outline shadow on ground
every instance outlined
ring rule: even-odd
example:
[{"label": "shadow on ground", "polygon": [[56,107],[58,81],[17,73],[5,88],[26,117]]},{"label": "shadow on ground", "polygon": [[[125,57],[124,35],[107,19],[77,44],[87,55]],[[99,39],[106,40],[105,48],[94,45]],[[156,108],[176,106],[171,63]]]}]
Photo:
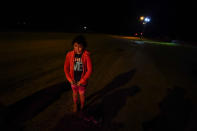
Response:
[{"label": "shadow on ground", "polygon": [[189,68],[187,69],[190,69],[190,74],[194,77],[196,78],[197,76],[197,67],[196,69],[197,65],[197,62],[192,62]]},{"label": "shadow on ground", "polygon": [[188,125],[193,107],[190,101],[185,98],[184,99],[185,91],[184,89],[179,87],[174,87],[176,88],[170,89],[168,90],[168,94],[164,99],[159,105],[161,110],[159,115],[152,120],[143,123],[143,125],[144,131],[185,131],[185,129]]},{"label": "shadow on ground", "polygon": [[58,123],[54,129],[54,131],[73,131],[77,130],[84,131],[100,131],[102,130],[115,131],[121,128],[123,128],[124,124],[125,123],[113,123],[112,121],[116,116],[117,114],[123,107],[125,105],[128,98],[129,97],[133,96],[140,91],[139,87],[135,86],[134,86],[127,88],[118,90],[102,98],[100,98],[101,100],[102,101],[98,103],[89,107],[89,108],[84,111],[86,117],[91,118],[89,117],[93,117],[98,123],[99,124],[95,124],[90,121],[88,122],[84,120],[80,116],[73,114],[66,114]]},{"label": "shadow on ground", "polygon": [[133,77],[136,72],[136,69],[133,69],[125,73],[123,73],[119,75],[112,80],[112,82],[111,82],[105,86],[105,87],[98,91],[94,93],[87,97],[88,104],[87,107],[93,103],[97,100],[101,98],[107,94],[110,93],[116,89],[117,89],[126,84],[131,80],[132,80]]},{"label": "shadow on ground", "polygon": [[84,113],[88,118],[93,117],[100,124],[96,125],[92,125],[91,122],[88,123],[78,117],[74,115],[69,114],[65,115],[63,119],[59,121],[57,125],[54,130],[59,130],[63,131],[72,130],[90,131],[95,130],[95,131],[100,130],[112,130],[114,131],[119,129],[123,127],[125,123],[112,123],[112,121],[116,116],[121,109],[125,106],[126,102],[129,97],[133,96],[141,90],[138,86],[134,86],[126,88],[122,88],[120,87],[124,85],[131,80],[134,75],[136,71],[135,69],[128,72],[121,74],[114,78],[112,82],[111,82],[102,89],[95,93],[94,93],[87,98],[90,102],[84,111]]},{"label": "shadow on ground", "polygon": [[4,130],[15,130],[15,131],[19,130],[23,130],[22,123],[27,120],[31,119],[35,116],[41,112],[58,99],[60,99],[59,98],[63,92],[68,91],[72,88],[67,88],[70,86],[68,82],[63,82],[58,84],[57,84],[37,92],[31,96],[29,96],[19,101],[14,104],[7,107],[4,107],[4,109],[2,109],[0,113],[1,121],[0,120],[1,127]]},{"label": "shadow on ground", "polygon": [[139,94],[140,88],[137,86],[133,86],[126,88],[117,90],[101,98],[100,102],[97,103],[90,106],[87,111],[88,113],[89,114],[94,117],[97,121],[101,122],[102,130],[108,130],[112,131],[119,130],[119,129],[124,127],[124,123],[116,123],[112,122],[115,117],[116,117],[118,113],[126,104],[128,98],[137,94],[138,92]]},{"label": "shadow on ground", "polygon": [[75,114],[69,113],[71,114],[65,114],[63,117],[63,119],[61,119],[53,130],[56,131],[100,131],[100,127],[99,126],[95,126],[95,125],[89,122],[85,121],[79,117]]}]

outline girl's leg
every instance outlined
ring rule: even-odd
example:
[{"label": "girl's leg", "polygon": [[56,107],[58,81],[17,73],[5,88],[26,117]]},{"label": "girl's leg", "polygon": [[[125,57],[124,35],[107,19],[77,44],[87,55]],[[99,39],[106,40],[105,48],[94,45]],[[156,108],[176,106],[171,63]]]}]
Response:
[{"label": "girl's leg", "polygon": [[77,112],[77,100],[78,100],[77,87],[73,85],[70,87],[72,87],[73,93],[73,104],[74,102],[73,107],[73,112]]},{"label": "girl's leg", "polygon": [[80,102],[81,104],[80,109],[83,110],[85,103],[85,93],[80,93]]},{"label": "girl's leg", "polygon": [[83,110],[84,109],[85,101],[85,87],[81,86],[79,88],[80,102],[81,104],[80,109]]},{"label": "girl's leg", "polygon": [[73,112],[77,112],[77,93],[75,92],[73,92],[73,104],[74,102],[73,107]]}]

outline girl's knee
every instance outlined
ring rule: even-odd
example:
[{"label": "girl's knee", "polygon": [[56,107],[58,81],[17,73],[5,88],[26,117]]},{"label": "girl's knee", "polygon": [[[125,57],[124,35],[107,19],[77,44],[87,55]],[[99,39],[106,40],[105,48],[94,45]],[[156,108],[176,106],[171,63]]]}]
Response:
[{"label": "girl's knee", "polygon": [[77,95],[78,92],[75,90],[73,90],[73,95]]},{"label": "girl's knee", "polygon": [[81,96],[85,96],[85,91],[79,91],[79,95]]}]

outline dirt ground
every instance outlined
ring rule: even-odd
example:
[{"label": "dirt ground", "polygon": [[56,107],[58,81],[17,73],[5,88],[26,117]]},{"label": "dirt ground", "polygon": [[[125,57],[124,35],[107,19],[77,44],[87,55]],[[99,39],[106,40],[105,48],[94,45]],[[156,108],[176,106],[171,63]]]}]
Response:
[{"label": "dirt ground", "polygon": [[196,131],[197,111],[197,98],[196,93],[197,81],[197,59],[197,47],[191,47],[162,45],[147,43],[136,43],[137,39],[133,37],[127,37],[102,34],[82,34],[86,37],[88,44],[88,50],[90,51],[93,64],[93,71],[86,92],[86,104],[88,113],[101,123],[98,125],[93,125],[82,120],[72,114],[72,91],[65,77],[64,70],[65,54],[72,49],[71,43],[73,38],[79,34],[73,33],[58,33],[46,32],[38,33],[24,32],[0,33],[0,34],[1,79],[0,94],[0,125],[4,130],[43,131],[63,130],[67,131],[78,130],[89,130],[132,131],[160,131],[167,130]]}]

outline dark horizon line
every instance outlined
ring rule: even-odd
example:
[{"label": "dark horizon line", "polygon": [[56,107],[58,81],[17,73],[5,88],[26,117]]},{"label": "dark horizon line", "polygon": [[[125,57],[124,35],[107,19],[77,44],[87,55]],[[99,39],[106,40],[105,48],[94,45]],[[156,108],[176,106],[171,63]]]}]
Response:
[{"label": "dark horizon line", "polygon": [[[61,28],[44,28],[30,29],[20,28],[16,29],[11,28],[7,29],[2,29],[2,27],[0,31],[1,33],[6,32],[50,32],[71,33],[83,33],[98,34],[96,33],[103,34],[120,35],[131,36],[135,36],[135,31],[131,32],[124,31],[120,32],[111,30],[77,30]],[[163,33],[164,34],[151,33],[153,34],[148,34],[144,35],[144,37],[156,39],[162,39],[160,40],[171,42],[169,41],[176,40],[192,42],[196,42],[196,39],[194,39],[195,37],[190,36],[192,35],[178,36],[173,36]]]}]

